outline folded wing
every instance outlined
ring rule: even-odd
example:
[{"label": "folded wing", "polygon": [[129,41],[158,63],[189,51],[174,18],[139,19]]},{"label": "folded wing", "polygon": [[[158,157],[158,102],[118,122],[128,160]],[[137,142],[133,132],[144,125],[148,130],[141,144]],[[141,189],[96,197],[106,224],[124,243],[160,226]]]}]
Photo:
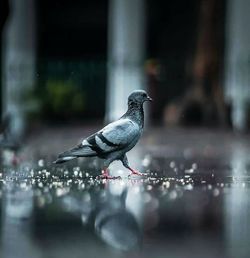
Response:
[{"label": "folded wing", "polygon": [[70,150],[60,154],[59,157],[66,161],[67,156],[71,158],[80,157],[84,157],[99,156],[125,148],[138,137],[140,133],[139,126],[130,119],[121,119],[112,123],[111,123],[96,133],[83,140],[81,144],[74,148]]}]

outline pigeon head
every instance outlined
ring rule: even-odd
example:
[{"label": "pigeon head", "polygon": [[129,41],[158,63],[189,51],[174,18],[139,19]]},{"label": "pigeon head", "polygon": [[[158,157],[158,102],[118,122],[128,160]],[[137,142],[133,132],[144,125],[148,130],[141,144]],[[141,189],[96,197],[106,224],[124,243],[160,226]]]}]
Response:
[{"label": "pigeon head", "polygon": [[139,104],[139,105],[144,103],[146,101],[152,101],[152,100],[144,90],[136,90],[132,92],[128,98],[128,104]]}]

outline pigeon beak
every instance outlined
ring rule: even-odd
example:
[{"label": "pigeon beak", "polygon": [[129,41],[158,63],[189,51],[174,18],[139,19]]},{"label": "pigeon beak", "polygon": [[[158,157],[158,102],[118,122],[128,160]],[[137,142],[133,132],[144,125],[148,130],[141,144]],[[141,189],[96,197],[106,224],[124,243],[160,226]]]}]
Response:
[{"label": "pigeon beak", "polygon": [[147,96],[147,101],[148,101],[152,102],[153,100],[151,97]]}]

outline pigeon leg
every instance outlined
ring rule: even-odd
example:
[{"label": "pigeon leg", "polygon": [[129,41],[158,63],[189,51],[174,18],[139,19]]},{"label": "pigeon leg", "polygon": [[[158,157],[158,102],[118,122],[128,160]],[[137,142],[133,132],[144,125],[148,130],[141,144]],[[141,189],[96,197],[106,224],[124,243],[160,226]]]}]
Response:
[{"label": "pigeon leg", "polygon": [[140,172],[133,169],[129,166],[128,160],[126,155],[124,155],[121,161],[122,161],[122,162],[124,166],[125,167],[131,171],[131,175],[130,173],[129,177],[133,175],[144,176],[146,175],[142,173],[140,173]]},{"label": "pigeon leg", "polygon": [[111,176],[109,174],[108,168],[104,168],[102,171],[102,174],[99,176],[103,179],[120,179],[120,178],[118,175],[117,177]]}]

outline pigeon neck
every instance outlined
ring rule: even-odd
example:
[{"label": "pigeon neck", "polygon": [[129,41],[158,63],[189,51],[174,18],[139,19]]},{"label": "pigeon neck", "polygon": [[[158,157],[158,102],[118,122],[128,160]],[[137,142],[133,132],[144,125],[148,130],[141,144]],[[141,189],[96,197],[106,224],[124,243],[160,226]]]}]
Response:
[{"label": "pigeon neck", "polygon": [[125,115],[127,117],[128,117],[135,122],[142,128],[143,128],[144,124],[144,115],[143,104],[141,103],[129,102],[128,105],[128,109]]}]

